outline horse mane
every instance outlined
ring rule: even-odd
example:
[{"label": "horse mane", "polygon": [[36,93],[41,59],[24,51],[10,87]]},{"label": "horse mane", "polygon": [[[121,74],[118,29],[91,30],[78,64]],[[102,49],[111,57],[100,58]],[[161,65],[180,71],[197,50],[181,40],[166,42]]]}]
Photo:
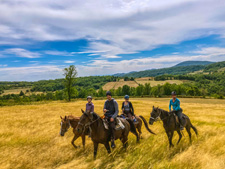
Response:
[{"label": "horse mane", "polygon": [[97,113],[93,112],[92,114],[93,114],[94,119],[96,119],[100,117]]},{"label": "horse mane", "polygon": [[75,121],[80,120],[80,117],[75,116],[71,115],[68,115],[67,118],[72,121],[74,120]]}]

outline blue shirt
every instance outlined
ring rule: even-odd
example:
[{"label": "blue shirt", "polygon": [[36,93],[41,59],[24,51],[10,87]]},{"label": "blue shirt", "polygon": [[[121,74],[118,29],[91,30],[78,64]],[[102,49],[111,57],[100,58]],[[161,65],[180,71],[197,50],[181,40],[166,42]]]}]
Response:
[{"label": "blue shirt", "polygon": [[173,99],[170,100],[169,109],[170,111],[171,109],[171,105],[173,108],[173,110],[177,111],[181,109],[180,107],[180,103],[179,99],[176,98],[174,102],[173,103]]}]

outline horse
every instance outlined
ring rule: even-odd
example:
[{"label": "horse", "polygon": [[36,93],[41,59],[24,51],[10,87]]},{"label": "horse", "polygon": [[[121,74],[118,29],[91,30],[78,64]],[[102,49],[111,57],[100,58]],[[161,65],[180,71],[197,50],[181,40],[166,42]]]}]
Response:
[{"label": "horse", "polygon": [[141,127],[142,129],[142,120],[144,123],[145,127],[149,133],[154,134],[155,136],[155,134],[148,126],[148,124],[146,120],[143,116],[139,115],[140,116],[135,116],[135,117],[137,121],[137,122],[134,123],[136,129],[137,129],[139,136],[139,138],[142,138],[141,133],[142,135]]},{"label": "horse", "polygon": [[[103,120],[99,115],[94,112],[89,112],[87,111],[85,112],[82,110],[83,115],[81,117],[77,127],[77,131],[80,133],[84,133],[83,132],[86,127],[89,127],[91,132],[90,131],[91,138],[93,142],[94,146],[94,159],[96,159],[98,147],[99,144],[103,144],[109,154],[111,153],[111,149],[109,144],[110,138],[109,131],[104,127]],[[120,139],[123,144],[123,147],[126,148],[128,144],[128,137],[129,131],[130,131],[135,134],[137,138],[137,143],[139,140],[138,134],[132,120],[128,120],[121,118],[120,119],[121,121],[124,126],[124,129],[116,130],[115,131],[115,140]]]},{"label": "horse", "polygon": [[74,128],[73,129],[74,136],[71,142],[71,144],[75,147],[73,148],[77,148],[77,147],[74,143],[77,138],[81,137],[82,138],[82,142],[84,149],[85,147],[85,136],[89,134],[88,129],[84,130],[86,131],[82,133],[77,132],[76,128],[80,119],[80,117],[75,117],[71,115],[67,116],[66,115],[63,119],[60,115],[61,120],[60,127],[61,125],[60,131],[60,135],[63,136],[67,132],[70,127]]},{"label": "horse", "polygon": [[[177,143],[178,145],[182,137],[179,124],[178,125],[176,121],[176,117],[174,114],[159,108],[158,107],[156,108],[153,106],[152,112],[150,114],[149,124],[151,125],[160,118],[163,122],[163,126],[166,132],[169,142],[169,147],[174,147],[173,142],[172,144],[172,140],[174,132],[175,131],[177,131],[179,138]],[[193,126],[188,116],[184,114],[183,115],[183,119],[185,119],[185,122],[184,127],[185,127],[187,132],[189,136],[189,140],[191,144],[191,133],[190,129],[192,128],[194,131],[196,135],[198,135],[198,131],[197,131],[196,127]]]}]

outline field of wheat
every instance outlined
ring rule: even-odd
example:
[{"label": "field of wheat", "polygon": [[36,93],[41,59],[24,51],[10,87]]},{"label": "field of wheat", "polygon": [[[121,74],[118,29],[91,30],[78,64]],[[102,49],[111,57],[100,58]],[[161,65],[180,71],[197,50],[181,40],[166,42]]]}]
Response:
[{"label": "field of wheat", "polygon": [[[181,98],[181,106],[186,114],[190,117],[192,124],[196,126],[199,131],[199,135],[197,138],[192,130],[193,141],[190,145],[188,136],[185,130],[181,143],[173,148],[169,149],[167,137],[165,133],[161,122],[156,122],[151,128],[157,135],[149,134],[143,126],[143,138],[137,145],[133,134],[129,134],[129,145],[127,151],[125,152],[120,141],[116,141],[117,148],[109,156],[103,145],[99,145],[97,159],[93,161],[93,146],[91,140],[87,136],[86,149],[82,148],[80,137],[75,143],[81,147],[75,150],[70,142],[73,136],[71,128],[62,138],[59,134],[60,126],[60,116],[70,115],[81,116],[80,109],[85,107],[85,101],[79,101],[67,103],[65,102],[52,102],[44,104],[28,105],[5,107],[0,108],[1,119],[0,126],[0,168],[7,169],[12,169],[19,168],[23,169],[42,168],[74,168],[78,169],[89,168],[103,169],[114,168],[118,169],[122,168],[145,169],[150,168],[159,169],[172,168],[183,169],[188,168],[219,169],[225,169],[225,100],[205,99],[187,99]],[[144,98],[146,99],[132,99],[136,115],[143,115],[148,121],[153,104],[164,109],[168,109],[168,99]],[[101,116],[104,100],[94,101],[95,111]],[[175,133],[173,141],[175,143],[179,136]],[[123,100],[118,100],[120,107]]]}]

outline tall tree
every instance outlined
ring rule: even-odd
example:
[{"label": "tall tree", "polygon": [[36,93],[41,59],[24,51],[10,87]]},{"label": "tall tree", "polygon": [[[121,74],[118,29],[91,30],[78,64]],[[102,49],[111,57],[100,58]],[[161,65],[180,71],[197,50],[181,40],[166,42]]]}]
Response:
[{"label": "tall tree", "polygon": [[65,82],[65,89],[68,101],[71,101],[72,96],[75,92],[76,89],[73,86],[75,83],[77,75],[77,71],[75,66],[74,65],[70,65],[69,68],[65,68],[64,70]]}]

